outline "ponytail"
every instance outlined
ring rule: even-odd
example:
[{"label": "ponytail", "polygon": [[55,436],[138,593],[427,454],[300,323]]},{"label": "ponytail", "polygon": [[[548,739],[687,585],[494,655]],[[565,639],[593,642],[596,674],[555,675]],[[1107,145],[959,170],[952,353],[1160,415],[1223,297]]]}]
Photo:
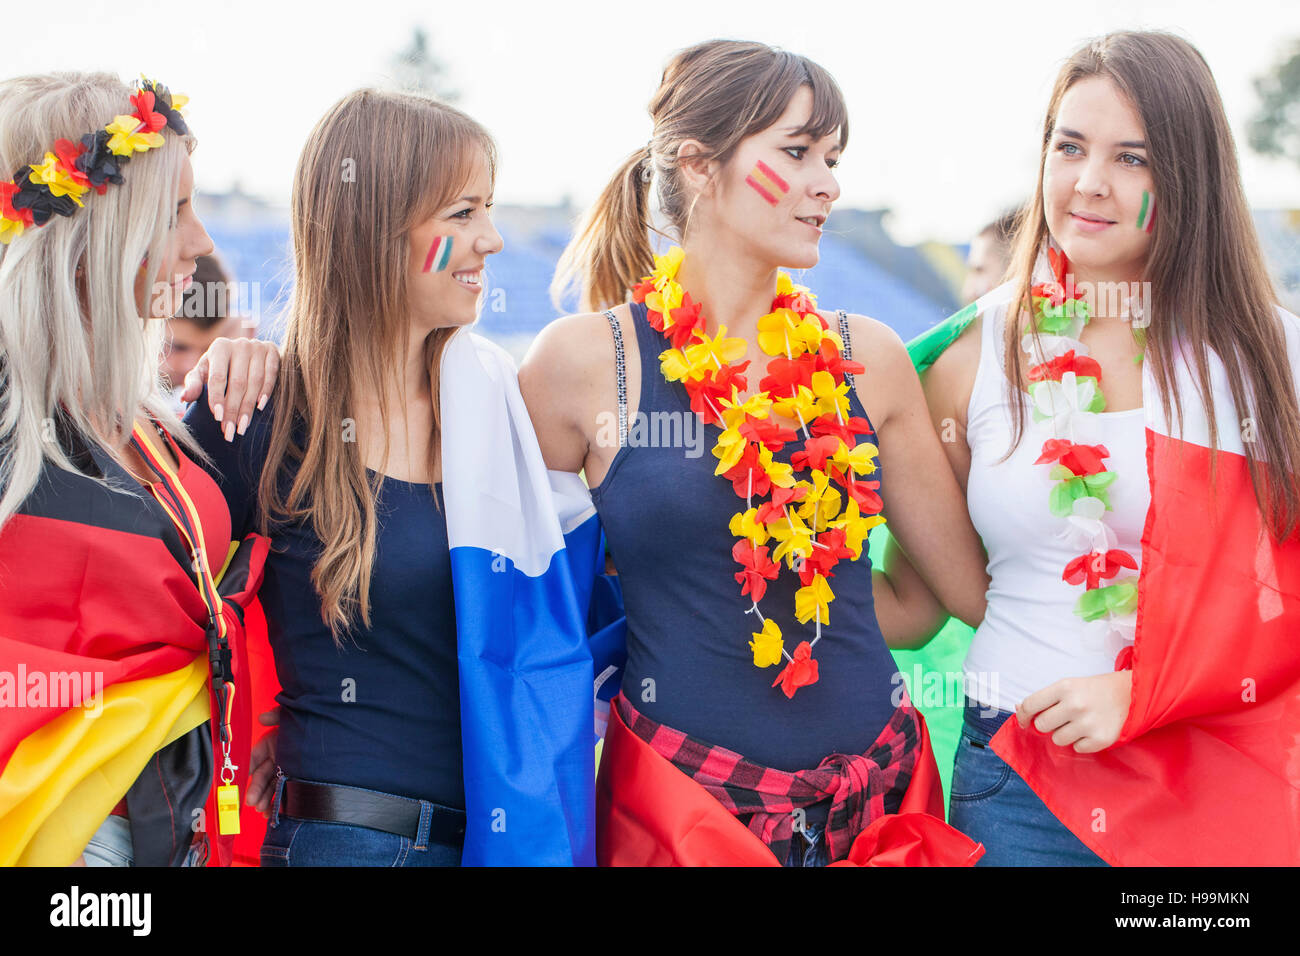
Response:
[{"label": "ponytail", "polygon": [[551,288],[552,301],[563,311],[562,300],[575,288],[579,291],[579,311],[596,311],[611,308],[626,301],[630,286],[653,269],[653,251],[649,239],[648,202],[651,161],[649,150],[644,148],[628,157],[606,187],[560,258]]}]

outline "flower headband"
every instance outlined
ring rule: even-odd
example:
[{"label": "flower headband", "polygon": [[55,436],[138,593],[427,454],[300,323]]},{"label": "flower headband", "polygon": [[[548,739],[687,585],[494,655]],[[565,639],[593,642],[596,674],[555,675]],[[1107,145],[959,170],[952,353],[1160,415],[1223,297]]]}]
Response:
[{"label": "flower headband", "polygon": [[78,144],[65,139],[56,140],[53,152],[47,152],[42,162],[20,168],[9,182],[0,182],[0,243],[7,244],[28,226],[44,226],[54,214],[70,217],[82,204],[81,197],[92,187],[102,196],[110,183],[122,185],[121,167],[136,153],[160,147],[165,143],[160,131],[164,126],[181,135],[187,135],[189,130],[179,111],[187,102],[187,97],[173,94],[164,86],[142,78],[129,99],[135,108],[134,114],[117,116],[107,127],[82,136]]}]

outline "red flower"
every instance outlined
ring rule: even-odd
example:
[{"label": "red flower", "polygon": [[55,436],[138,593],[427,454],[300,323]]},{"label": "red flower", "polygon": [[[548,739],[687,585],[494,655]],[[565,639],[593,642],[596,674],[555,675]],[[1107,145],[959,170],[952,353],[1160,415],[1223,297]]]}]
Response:
[{"label": "red flower", "polygon": [[16,182],[0,182],[0,211],[6,219],[23,222],[25,226],[33,226],[33,214],[30,208],[16,209],[11,202],[12,197],[19,192],[21,188]]},{"label": "red flower", "polygon": [[135,117],[140,120],[145,128],[139,132],[157,132],[167,125],[167,117],[162,113],[154,112],[155,100],[155,92],[144,90],[130,96],[130,100],[136,107]]},{"label": "red flower", "polygon": [[748,539],[740,539],[733,548],[733,558],[745,569],[735,574],[736,580],[742,584],[742,596],[747,595],[756,603],[762,599],[765,593],[768,580],[775,580],[779,573],[779,566],[769,559],[767,546],[761,546],[755,549]]},{"label": "red flower", "polygon": [[811,644],[803,640],[792,654],[792,659],[777,677],[772,686],[780,684],[787,698],[792,698],[797,690],[801,687],[816,683],[818,679],[818,662],[811,658]]},{"label": "red flower", "polygon": [[692,410],[701,416],[707,424],[721,423],[715,409],[720,398],[732,399],[732,385],[743,392],[747,387],[747,380],[743,373],[750,364],[748,360],[737,365],[725,365],[720,369],[709,372],[704,378],[697,381],[688,380],[683,383],[690,397]]},{"label": "red flower", "polygon": [[763,444],[770,451],[779,451],[786,443],[796,440],[798,434],[792,429],[786,428],[769,419],[755,419],[750,417],[738,429],[741,435],[751,441]]},{"label": "red flower", "polygon": [[861,374],[865,373],[865,367],[860,363],[844,359],[841,352],[836,349],[832,340],[823,339],[816,357],[817,370],[829,371],[839,381],[841,376],[846,373]]},{"label": "red flower", "polygon": [[[74,143],[66,139],[60,139],[55,142],[54,151],[58,158],[60,167],[66,172],[79,184],[87,187],[91,186],[88,176],[78,166],[76,161],[78,157],[86,151],[86,147],[80,143]],[[106,193],[106,184],[102,184],[96,188],[100,195]]]},{"label": "red flower", "polygon": [[668,332],[673,347],[679,349],[692,341],[693,331],[702,321],[701,311],[702,303],[692,302],[689,293],[684,293],[682,305],[669,311],[673,324]]},{"label": "red flower", "polygon": [[772,499],[760,506],[756,515],[756,520],[765,524],[783,517],[785,507],[790,503],[801,500],[805,497],[808,490],[807,486],[786,488],[776,487],[772,489]]},{"label": "red flower", "polygon": [[805,559],[799,572],[801,585],[806,587],[812,584],[816,574],[820,573],[827,578],[834,577],[832,569],[841,559],[853,559],[853,551],[845,545],[846,535],[845,530],[836,528],[827,530],[817,537],[817,542],[825,547],[814,547],[810,556]]},{"label": "red flower", "polygon": [[1115,577],[1122,568],[1136,569],[1137,565],[1132,556],[1123,550],[1115,549],[1105,552],[1092,552],[1078,557],[1069,562],[1064,571],[1062,577],[1067,583],[1074,584],[1085,582],[1088,590],[1098,588],[1102,580]]},{"label": "red flower", "polygon": [[1079,376],[1090,376],[1100,380],[1102,371],[1098,362],[1086,356],[1076,356],[1075,351],[1071,350],[1062,355],[1029,369],[1028,376],[1031,383],[1043,380],[1060,381],[1065,373],[1073,371]]},{"label": "red flower", "polygon": [[[632,292],[633,300],[638,303],[643,303],[647,295],[655,289],[654,279],[647,279],[633,287]],[[662,320],[659,325],[655,327],[662,332]],[[658,314],[650,311],[651,317]]]},{"label": "red flower", "polygon": [[[763,496],[770,490],[770,478],[759,462],[757,445],[748,442],[746,448],[737,464],[724,473],[723,477],[732,482],[734,491],[738,497],[747,498],[753,495]],[[746,426],[742,426],[740,430],[743,436]]]},{"label": "red flower", "polygon": [[772,311],[782,308],[787,308],[801,315],[815,314],[822,323],[823,328],[827,327],[825,321],[816,312],[813,302],[806,293],[793,293],[784,295],[779,295],[774,298],[772,305]]},{"label": "red flower", "polygon": [[793,454],[791,458],[791,465],[796,470],[802,470],[809,467],[818,470],[825,470],[826,464],[826,459],[834,455],[839,449],[840,439],[832,434],[827,436],[810,438],[804,443],[804,449]]},{"label": "red flower", "polygon": [[806,354],[795,359],[775,358],[768,363],[768,375],[760,381],[760,389],[781,396],[793,395],[796,387],[801,385],[811,388],[812,375],[817,369],[815,356]]},{"label": "red flower", "polygon": [[812,434],[818,436],[833,435],[841,440],[851,449],[856,445],[855,434],[873,435],[873,430],[870,424],[866,419],[859,417],[850,417],[842,424],[835,419],[825,415],[811,426]]},{"label": "red flower", "polygon": [[1088,445],[1076,444],[1065,439],[1048,439],[1044,444],[1040,457],[1036,460],[1034,464],[1044,464],[1058,461],[1077,476],[1083,476],[1097,474],[1107,470],[1102,459],[1109,457],[1109,450],[1103,445]]},{"label": "red flower", "polygon": [[1117,655],[1114,666],[1114,671],[1131,670],[1133,665],[1132,662],[1134,650],[1134,645],[1129,645],[1121,649]]},{"label": "red flower", "polygon": [[883,500],[876,491],[880,485],[879,481],[864,481],[860,480],[846,481],[844,476],[837,471],[832,474],[843,484],[848,494],[858,505],[860,513],[864,516],[879,514],[883,509]]}]

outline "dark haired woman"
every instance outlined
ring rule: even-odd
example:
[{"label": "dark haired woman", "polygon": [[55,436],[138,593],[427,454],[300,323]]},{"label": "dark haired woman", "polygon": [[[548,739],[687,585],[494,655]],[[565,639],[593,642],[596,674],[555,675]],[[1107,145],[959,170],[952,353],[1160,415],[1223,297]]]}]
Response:
[{"label": "dark haired woman", "polygon": [[[1018,235],[1011,280],[954,317],[936,338],[954,343],[940,354],[919,354],[933,420],[956,419],[960,440],[945,446],[989,555],[989,605],[966,660],[968,702],[951,793],[951,822],[988,847],[983,863],[1013,865],[1300,863],[1299,659],[1293,639],[1300,625],[1300,552],[1293,534],[1300,515],[1300,420],[1295,393],[1300,327],[1275,301],[1243,194],[1228,126],[1209,66],[1185,40],[1162,33],[1116,33],[1085,45],[1064,64],[1047,109],[1038,186]],[[1249,813],[1236,817],[1227,805],[1250,793]]]},{"label": "dark haired woman", "polygon": [[[818,312],[814,300],[778,270],[815,266],[823,226],[840,191],[833,171],[847,142],[847,110],[833,78],[810,60],[756,43],[713,41],[682,51],[669,63],[649,110],[655,126],[650,144],[624,162],[563,259],[559,284],[577,277],[588,313],[560,319],[542,331],[519,375],[550,468],[586,472],[628,607],[628,657],[620,696],[614,701],[598,784],[598,857],[602,863],[736,863],[814,865],[840,861],[971,860],[979,849],[942,823],[942,801],[922,721],[907,698],[880,629],[896,603],[875,607],[864,538],[886,512],[896,535],[948,607],[971,623],[983,616],[984,559],[925,413],[921,389],[900,341],[886,326],[862,316]],[[655,259],[648,231],[650,182],[681,248]],[[667,422],[683,437],[705,429],[714,455],[698,455],[698,443],[651,431]]]}]

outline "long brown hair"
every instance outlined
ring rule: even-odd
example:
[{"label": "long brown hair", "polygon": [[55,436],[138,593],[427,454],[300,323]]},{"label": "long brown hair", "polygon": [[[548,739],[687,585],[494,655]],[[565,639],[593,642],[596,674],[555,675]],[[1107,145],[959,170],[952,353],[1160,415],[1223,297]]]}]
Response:
[{"label": "long brown hair", "polygon": [[1025,409],[1020,397],[1025,387],[1018,346],[1028,322],[1033,267],[1048,234],[1043,201],[1043,170],[1062,98],[1077,81],[1096,76],[1109,77],[1130,100],[1144,124],[1154,190],[1160,204],[1144,276],[1150,284],[1145,362],[1150,363],[1165,415],[1181,431],[1183,411],[1174,383],[1179,342],[1188,348],[1196,388],[1208,412],[1211,447],[1218,451],[1218,437],[1207,358],[1210,349],[1223,361],[1237,413],[1255,417],[1255,443],[1246,450],[1255,496],[1275,535],[1289,538],[1300,519],[1300,491],[1294,479],[1300,467],[1300,415],[1282,330],[1275,312],[1276,296],[1262,257],[1240,179],[1234,144],[1213,75],[1201,54],[1183,38],[1160,32],[1116,32],[1090,42],[1069,58],[1057,78],[1044,122],[1038,183],[1016,239],[1010,274],[1016,284],[1017,319],[1006,324],[1004,365],[1013,415],[1013,450],[1023,437]]},{"label": "long brown hair", "polygon": [[557,306],[571,287],[578,286],[581,310],[605,309],[626,301],[629,288],[653,267],[649,214],[650,182],[654,173],[661,212],[681,238],[685,234],[690,214],[689,197],[678,172],[677,151],[683,140],[697,140],[705,149],[693,159],[726,163],[743,139],[773,126],[802,86],[810,87],[813,98],[811,117],[800,131],[819,139],[839,129],[841,150],[848,142],[847,110],[841,92],[830,74],[810,59],[758,43],[713,39],[677,53],[664,70],[659,88],[648,106],[654,129],[650,143],[631,154],[615,173],[561,257],[551,292]]},{"label": "long brown hair", "polygon": [[[295,276],[269,450],[259,488],[264,533],[272,519],[308,520],[323,546],[311,576],[335,640],[358,621],[370,627],[370,585],[376,541],[375,501],[383,473],[368,479],[348,406],[361,394],[378,394],[385,437],[390,419],[384,384],[402,365],[410,328],[408,294],[409,230],[454,200],[467,181],[480,154],[486,158],[491,178],[495,178],[496,150],[490,135],[474,120],[452,107],[420,95],[363,89],[345,96],[315,125],[296,169],[291,205]],[[434,428],[429,467],[436,468],[440,434],[439,365],[442,351],[455,329],[435,329],[424,342],[424,363],[430,375]],[[287,497],[279,486],[289,458],[298,464]],[[298,446],[293,431],[301,427],[306,446]]]}]

